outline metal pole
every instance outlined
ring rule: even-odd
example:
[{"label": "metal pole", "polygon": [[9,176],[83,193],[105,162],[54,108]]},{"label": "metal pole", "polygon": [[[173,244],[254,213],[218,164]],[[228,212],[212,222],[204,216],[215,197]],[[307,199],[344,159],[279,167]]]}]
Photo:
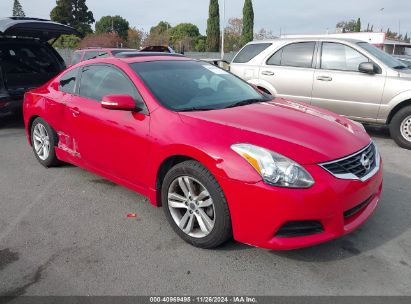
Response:
[{"label": "metal pole", "polygon": [[222,35],[221,52],[221,58],[223,61],[225,53],[224,52],[225,33],[225,0],[223,0],[223,24],[222,28],[223,27]]}]

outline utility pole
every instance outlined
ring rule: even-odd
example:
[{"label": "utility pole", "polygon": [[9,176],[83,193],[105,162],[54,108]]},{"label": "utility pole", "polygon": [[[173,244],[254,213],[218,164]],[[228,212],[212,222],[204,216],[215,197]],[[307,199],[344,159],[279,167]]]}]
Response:
[{"label": "utility pole", "polygon": [[383,24],[382,26],[383,19],[383,15],[385,8],[381,8],[380,10],[381,14],[380,19],[380,24],[381,32],[383,29]]},{"label": "utility pole", "polygon": [[222,36],[221,51],[221,60],[225,59],[224,58],[225,52],[224,54],[225,31],[225,22],[226,24],[225,19],[226,19],[225,14],[225,8],[226,10],[225,4],[225,0],[223,0],[223,20],[222,24],[223,24],[222,28],[223,28],[222,32]]}]

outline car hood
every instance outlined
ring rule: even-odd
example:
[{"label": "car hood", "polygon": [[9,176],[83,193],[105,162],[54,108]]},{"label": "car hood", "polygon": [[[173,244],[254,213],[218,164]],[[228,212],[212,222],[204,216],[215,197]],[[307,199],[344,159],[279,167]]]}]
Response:
[{"label": "car hood", "polygon": [[404,69],[406,70],[402,70],[399,72],[399,76],[402,78],[411,78],[411,69]]},{"label": "car hood", "polygon": [[47,41],[52,39],[57,38],[62,35],[80,35],[74,28],[58,23],[48,20],[32,18],[20,17],[11,17],[9,18],[4,18],[0,19],[0,35],[23,37],[35,38],[39,39],[43,41]]},{"label": "car hood", "polygon": [[217,130],[211,126],[218,123],[220,131],[214,136],[228,136],[224,139],[228,145],[236,143],[248,143],[260,146],[281,154],[303,164],[313,164],[338,159],[352,154],[360,150],[369,144],[371,140],[362,126],[346,118],[324,110],[304,104],[275,98],[273,101],[226,109],[200,112],[188,112],[180,113],[183,122],[202,129]]}]

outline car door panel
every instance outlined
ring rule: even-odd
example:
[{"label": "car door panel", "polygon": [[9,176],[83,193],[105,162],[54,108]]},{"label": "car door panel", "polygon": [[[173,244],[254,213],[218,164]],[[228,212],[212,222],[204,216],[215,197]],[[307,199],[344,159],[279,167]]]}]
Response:
[{"label": "car door panel", "polygon": [[358,68],[360,63],[370,61],[367,57],[350,46],[341,43],[331,42],[323,42],[321,48],[321,59],[320,68],[315,71],[312,98],[312,104],[330,110],[339,114],[366,121],[373,121],[377,118],[380,106],[386,79],[385,74],[367,74],[359,72]]},{"label": "car door panel", "polygon": [[[357,72],[329,71],[319,70],[315,72],[314,80],[312,104],[332,111],[338,114],[348,116],[354,118],[377,118],[385,82],[385,76],[381,75],[370,75]],[[323,80],[327,78],[330,80]]]},{"label": "car door panel", "polygon": [[[112,110],[103,108],[100,101],[82,96],[74,96],[67,107],[66,116],[69,121],[71,133],[70,135],[76,155],[76,159],[77,163],[93,170],[138,186],[142,185],[146,173],[148,152],[150,144],[149,132],[150,128],[150,116],[140,113],[130,111]],[[97,79],[96,86],[100,85],[105,88],[105,92],[108,93],[106,80]],[[112,75],[107,73],[106,77],[115,85],[115,81]],[[82,94],[81,88],[84,74],[83,74],[78,94]],[[95,72],[90,71],[91,75]],[[90,90],[89,86],[86,90]]]},{"label": "car door panel", "polygon": [[272,85],[276,89],[278,98],[279,97],[290,99],[303,102],[310,103],[313,79],[314,75],[314,69],[308,69],[289,67],[277,67],[263,66],[260,70],[259,80],[266,81]]},{"label": "car door panel", "polygon": [[311,41],[307,42],[300,42],[289,44],[283,47],[270,56],[267,60],[261,67],[259,73],[259,79],[262,81],[267,81],[275,88],[278,97],[286,98],[308,103],[310,103],[311,99],[313,80],[314,74],[313,61],[315,50],[316,42]]},{"label": "car door panel", "polygon": [[79,97],[74,97],[68,108],[68,114],[71,120],[72,138],[73,145],[79,162],[85,165],[102,171],[105,173],[127,181],[134,184],[140,184],[143,180],[144,173],[146,169],[149,144],[149,116],[135,112],[110,110],[102,108],[100,104],[96,101]]}]

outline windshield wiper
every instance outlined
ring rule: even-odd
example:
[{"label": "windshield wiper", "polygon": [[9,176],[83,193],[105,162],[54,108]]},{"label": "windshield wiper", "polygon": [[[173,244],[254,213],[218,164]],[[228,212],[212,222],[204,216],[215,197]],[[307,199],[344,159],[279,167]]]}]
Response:
[{"label": "windshield wiper", "polygon": [[405,66],[396,66],[392,68],[398,70],[405,69],[409,69],[409,67]]},{"label": "windshield wiper", "polygon": [[249,99],[241,101],[240,101],[230,105],[224,108],[231,108],[243,106],[252,104],[257,103],[266,102],[270,100],[268,99]]},{"label": "windshield wiper", "polygon": [[203,111],[207,111],[216,110],[216,108],[197,107],[192,107],[188,108],[185,108],[176,110],[179,112],[186,112]]}]

